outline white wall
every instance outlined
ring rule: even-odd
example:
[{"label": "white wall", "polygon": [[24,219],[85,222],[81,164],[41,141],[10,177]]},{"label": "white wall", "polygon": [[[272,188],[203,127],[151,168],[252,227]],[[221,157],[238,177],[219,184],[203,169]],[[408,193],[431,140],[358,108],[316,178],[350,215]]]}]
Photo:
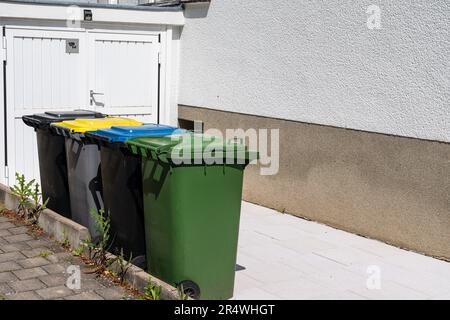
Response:
[{"label": "white wall", "polygon": [[[358,1],[346,0],[310,1],[304,0],[284,1],[262,0],[213,0],[206,18],[195,18],[202,15],[202,5],[190,5],[185,13],[187,20],[181,36],[180,81],[179,103],[218,109],[391,134],[450,142],[450,10],[450,2],[446,0],[398,0]],[[368,30],[366,23],[367,19],[366,8],[372,4],[380,5],[382,12],[382,30]]]}]

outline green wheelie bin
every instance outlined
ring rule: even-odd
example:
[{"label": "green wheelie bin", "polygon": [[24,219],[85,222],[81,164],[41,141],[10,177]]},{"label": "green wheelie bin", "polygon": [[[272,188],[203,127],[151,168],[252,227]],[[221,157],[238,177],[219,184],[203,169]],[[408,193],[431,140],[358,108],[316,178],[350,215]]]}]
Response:
[{"label": "green wheelie bin", "polygon": [[152,275],[178,287],[195,299],[227,299],[233,296],[234,282],[244,169],[249,162],[257,158],[257,152],[251,152],[241,143],[234,141],[226,142],[222,139],[201,134],[186,134],[170,137],[146,137],[130,139],[126,143],[131,152],[143,158],[142,164],[144,209],[144,216],[148,270]]}]

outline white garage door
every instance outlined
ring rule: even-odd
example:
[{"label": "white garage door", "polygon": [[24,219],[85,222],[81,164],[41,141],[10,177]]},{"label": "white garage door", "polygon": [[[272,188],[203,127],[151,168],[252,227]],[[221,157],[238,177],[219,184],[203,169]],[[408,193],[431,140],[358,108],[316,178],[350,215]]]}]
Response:
[{"label": "white garage door", "polygon": [[152,112],[158,101],[158,38],[154,36],[128,35],[124,38],[123,34],[90,33],[89,38],[91,44],[89,60],[91,64],[90,80],[91,88],[99,95],[94,95],[97,106],[104,107],[104,112],[111,114],[123,114],[124,110],[133,114],[144,114],[153,115],[153,121],[157,121],[156,112]]},{"label": "white garage door", "polygon": [[115,115],[129,116],[148,122],[158,122],[158,91],[159,46],[158,35],[146,34],[112,33],[88,31],[69,31],[38,30],[6,27],[6,34],[6,143],[4,147],[6,155],[2,172],[6,172],[2,182],[11,185],[15,183],[14,172],[20,172],[29,178],[39,179],[39,173],[36,140],[34,130],[24,125],[21,119],[23,115],[55,110],[87,109]]}]

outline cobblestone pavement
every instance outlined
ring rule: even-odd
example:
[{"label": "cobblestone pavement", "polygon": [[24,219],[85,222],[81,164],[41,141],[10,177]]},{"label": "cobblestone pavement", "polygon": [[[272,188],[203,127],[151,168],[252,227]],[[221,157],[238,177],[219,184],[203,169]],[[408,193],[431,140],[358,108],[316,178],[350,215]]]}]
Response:
[{"label": "cobblestone pavement", "polygon": [[[38,237],[28,232],[28,228],[4,216],[0,216],[0,300],[63,300],[111,300],[130,299],[134,297],[129,291],[112,283],[109,279],[92,274],[83,273],[83,269],[87,267],[80,258],[74,256],[53,240],[44,235]],[[81,274],[81,284],[80,289],[70,289],[65,285],[71,273],[66,269],[71,265],[80,266]]]}]

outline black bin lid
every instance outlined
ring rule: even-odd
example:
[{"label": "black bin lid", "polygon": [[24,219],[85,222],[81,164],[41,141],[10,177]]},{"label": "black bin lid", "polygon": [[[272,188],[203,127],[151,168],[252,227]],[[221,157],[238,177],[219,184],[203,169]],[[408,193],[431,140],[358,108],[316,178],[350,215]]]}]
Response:
[{"label": "black bin lid", "polygon": [[72,120],[79,118],[102,118],[107,116],[101,113],[87,110],[75,110],[71,111],[50,111],[43,113],[31,115],[26,115],[22,117],[23,122],[27,125],[39,129],[43,129],[48,127],[51,123]]}]

